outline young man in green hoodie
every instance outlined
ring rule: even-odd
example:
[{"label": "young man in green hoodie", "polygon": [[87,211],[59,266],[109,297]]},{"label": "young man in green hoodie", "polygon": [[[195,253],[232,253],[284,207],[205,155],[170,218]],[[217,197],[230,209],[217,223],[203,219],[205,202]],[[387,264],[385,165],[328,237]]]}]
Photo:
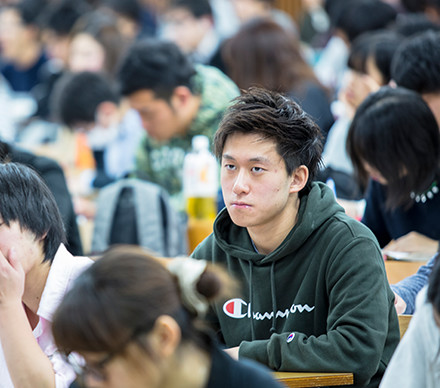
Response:
[{"label": "young man in green hoodie", "polygon": [[394,306],[394,297],[387,282],[382,255],[375,237],[365,226],[346,215],[335,199],[333,193],[326,185],[312,181],[321,160],[321,137],[319,128],[296,103],[279,94],[259,89],[252,89],[236,99],[234,104],[227,110],[215,137],[214,144],[216,155],[221,161],[221,184],[226,207],[219,214],[214,225],[214,231],[193,253],[194,257],[222,264],[241,281],[242,293],[214,308],[213,320],[221,332],[231,356],[253,358],[275,370],[290,371],[354,372],[355,386],[377,387],[399,339],[398,321]]}]

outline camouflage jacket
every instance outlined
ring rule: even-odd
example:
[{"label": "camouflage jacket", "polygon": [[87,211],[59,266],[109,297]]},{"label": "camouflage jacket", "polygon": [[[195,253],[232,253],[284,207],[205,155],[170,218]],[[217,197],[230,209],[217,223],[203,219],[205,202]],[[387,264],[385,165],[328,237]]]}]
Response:
[{"label": "camouflage jacket", "polygon": [[196,65],[195,86],[199,90],[201,98],[201,104],[197,114],[185,135],[173,138],[167,142],[157,142],[146,134],[143,138],[138,149],[136,159],[136,166],[137,176],[158,184],[167,190],[170,195],[173,206],[180,211],[184,210],[184,205],[182,189],[182,179],[183,161],[185,154],[191,150],[192,138],[196,135],[207,135],[212,141],[214,133],[217,129],[225,109],[233,98],[239,95],[239,89],[229,78],[216,68],[202,65]]}]

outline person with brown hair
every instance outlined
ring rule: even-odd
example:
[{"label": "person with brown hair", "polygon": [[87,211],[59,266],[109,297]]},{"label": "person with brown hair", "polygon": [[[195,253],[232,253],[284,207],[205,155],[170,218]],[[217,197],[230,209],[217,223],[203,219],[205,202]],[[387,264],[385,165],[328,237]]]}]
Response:
[{"label": "person with brown hair", "polygon": [[314,74],[313,69],[307,64],[301,52],[298,38],[281,27],[275,22],[267,18],[252,20],[243,26],[234,36],[224,43],[222,53],[227,73],[240,89],[246,89],[255,86],[286,94],[300,104],[304,110],[314,118],[325,137],[333,122],[333,116],[330,109],[330,101],[325,89],[320,83]]},{"label": "person with brown hair", "polygon": [[122,245],[109,250],[78,278],[74,286],[65,296],[54,316],[53,325],[53,334],[59,350],[74,368],[79,378],[78,383],[96,387],[208,387],[237,387],[249,386],[280,387],[271,375],[255,363],[235,361],[219,348],[198,317],[206,311],[209,301],[216,299],[226,291],[228,276],[220,275],[216,269],[205,262],[188,258],[181,258],[160,262],[138,247]]}]

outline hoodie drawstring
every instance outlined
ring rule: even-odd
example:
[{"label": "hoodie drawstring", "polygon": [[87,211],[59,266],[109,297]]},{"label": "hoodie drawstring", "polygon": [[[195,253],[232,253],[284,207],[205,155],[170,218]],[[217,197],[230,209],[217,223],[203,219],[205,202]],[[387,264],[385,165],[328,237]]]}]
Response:
[{"label": "hoodie drawstring", "polygon": [[270,275],[272,303],[273,314],[272,321],[272,326],[270,330],[270,334],[272,334],[276,332],[276,324],[277,306],[276,299],[275,280],[275,276],[274,272],[275,262],[272,262],[271,267]]},{"label": "hoodie drawstring", "polygon": [[251,340],[255,340],[255,336],[254,321],[252,314],[253,302],[253,265],[251,262],[249,263],[250,267],[249,278],[250,276],[249,282],[249,286],[250,310],[251,332]]}]

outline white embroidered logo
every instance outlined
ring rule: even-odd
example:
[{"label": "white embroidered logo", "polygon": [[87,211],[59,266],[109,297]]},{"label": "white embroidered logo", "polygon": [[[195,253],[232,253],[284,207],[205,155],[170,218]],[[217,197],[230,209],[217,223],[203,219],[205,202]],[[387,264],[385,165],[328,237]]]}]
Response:
[{"label": "white embroidered logo", "polygon": [[[252,319],[257,320],[272,319],[275,312],[263,312],[265,313],[251,311],[251,304],[246,302],[239,298],[235,298],[229,300],[224,303],[223,308],[223,312],[228,316],[232,318],[238,319],[245,318],[245,317],[250,318],[252,313]],[[316,307],[314,306],[311,307],[306,304],[305,305],[297,304],[292,304],[290,308],[283,311],[279,310],[276,313],[276,317],[287,318],[289,315],[297,312],[302,313],[305,311],[310,312]]]}]

